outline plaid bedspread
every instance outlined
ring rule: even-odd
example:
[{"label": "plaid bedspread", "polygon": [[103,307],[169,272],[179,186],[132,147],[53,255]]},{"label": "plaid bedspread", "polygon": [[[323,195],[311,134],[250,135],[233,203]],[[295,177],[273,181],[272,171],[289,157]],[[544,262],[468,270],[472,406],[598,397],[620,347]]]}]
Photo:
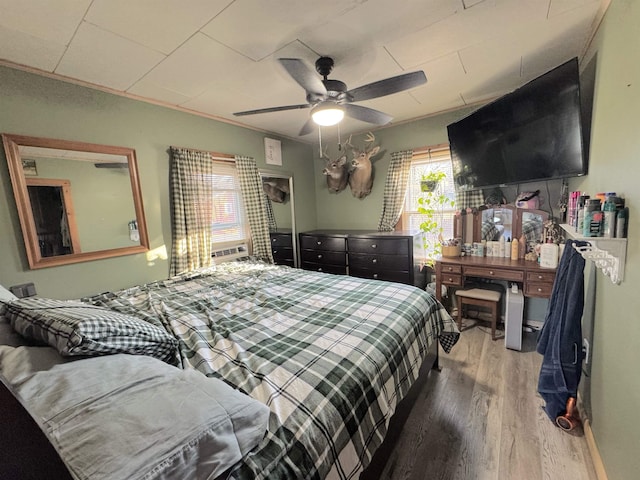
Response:
[{"label": "plaid bedspread", "polygon": [[179,339],[182,366],[219,378],[269,406],[271,410],[269,429],[261,445],[232,470],[230,478],[246,480],[263,479],[356,479],[384,438],[391,415],[416,378],[429,346],[437,337],[447,353],[459,338],[458,330],[446,310],[424,291],[406,285],[312,272],[251,262],[235,262],[222,265],[212,270],[84,299],[161,324]]}]

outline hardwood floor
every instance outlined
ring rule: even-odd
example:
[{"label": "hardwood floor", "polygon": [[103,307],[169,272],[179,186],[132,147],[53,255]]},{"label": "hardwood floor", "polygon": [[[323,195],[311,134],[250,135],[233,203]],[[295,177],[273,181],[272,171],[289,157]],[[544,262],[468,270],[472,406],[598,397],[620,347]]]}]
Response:
[{"label": "hardwood floor", "polygon": [[537,382],[542,356],[535,351],[536,333],[524,334],[522,352],[505,349],[503,338],[492,342],[489,328],[481,324],[463,331],[460,340],[449,355],[440,353],[441,372],[432,371],[421,389],[399,436],[395,441],[389,458],[379,477],[386,480],[467,479],[531,480],[546,479],[596,480],[596,476],[585,438],[559,429],[548,418],[542,408],[544,402],[537,392]]}]

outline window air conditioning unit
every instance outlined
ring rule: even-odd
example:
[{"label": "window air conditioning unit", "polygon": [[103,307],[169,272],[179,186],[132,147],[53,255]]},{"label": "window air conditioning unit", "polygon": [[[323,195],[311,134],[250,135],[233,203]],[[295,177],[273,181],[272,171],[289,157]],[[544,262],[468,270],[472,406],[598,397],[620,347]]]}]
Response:
[{"label": "window air conditioning unit", "polygon": [[221,263],[231,261],[240,258],[249,256],[248,248],[247,244],[239,244],[226,248],[212,251],[212,256],[215,260],[215,263]]}]

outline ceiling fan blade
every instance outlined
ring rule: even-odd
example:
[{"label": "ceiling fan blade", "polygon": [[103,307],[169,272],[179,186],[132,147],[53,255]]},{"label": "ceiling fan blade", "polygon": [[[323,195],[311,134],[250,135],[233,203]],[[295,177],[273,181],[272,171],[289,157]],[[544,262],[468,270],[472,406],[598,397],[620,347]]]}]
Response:
[{"label": "ceiling fan blade", "polygon": [[347,92],[347,94],[353,102],[362,101],[392,94],[407,90],[423,84],[427,82],[426,76],[422,70],[385,79],[358,87]]},{"label": "ceiling fan blade", "polygon": [[309,104],[300,104],[298,105],[293,105],[276,107],[272,107],[260,109],[246,111],[238,112],[233,113],[233,115],[238,116],[243,116],[256,114],[273,112],[289,110],[309,108],[312,106]]},{"label": "ceiling fan blade", "polygon": [[345,114],[351,118],[378,125],[384,125],[390,122],[393,118],[392,116],[370,108],[351,104],[344,104]]},{"label": "ceiling fan blade", "polygon": [[308,134],[312,132],[316,126],[316,125],[312,118],[309,118],[305,124],[304,124],[299,133],[299,136],[303,136]]},{"label": "ceiling fan blade", "polygon": [[293,79],[309,94],[309,93],[321,96],[327,96],[327,90],[318,74],[306,65],[301,59],[293,58],[278,58],[279,61]]}]

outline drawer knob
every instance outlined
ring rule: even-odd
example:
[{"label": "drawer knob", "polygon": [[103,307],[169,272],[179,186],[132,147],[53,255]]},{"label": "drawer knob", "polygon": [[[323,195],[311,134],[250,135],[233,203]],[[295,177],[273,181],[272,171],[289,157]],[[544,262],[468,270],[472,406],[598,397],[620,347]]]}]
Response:
[{"label": "drawer knob", "polygon": [[321,241],[317,241],[317,245],[321,245],[323,243]]},{"label": "drawer knob", "polygon": [[375,257],[373,260],[372,258],[372,263],[375,264],[377,263],[377,259]]},{"label": "drawer knob", "polygon": [[542,280],[543,276],[542,275],[538,275],[538,279]]},{"label": "drawer knob", "polygon": [[448,280],[449,282],[453,282],[453,278],[449,277]]},{"label": "drawer knob", "polygon": [[277,250],[273,250],[273,254],[277,254],[279,252]]},{"label": "drawer knob", "polygon": [[376,272],[373,276],[374,279],[377,279],[378,278],[378,274]]},{"label": "drawer knob", "polygon": [[537,291],[541,293],[543,290],[542,288],[538,288]]},{"label": "drawer knob", "polygon": [[454,271],[453,270],[453,267],[450,266],[446,269],[450,272]]},{"label": "drawer knob", "polygon": [[272,242],[276,242],[278,240],[276,238],[272,238]]},{"label": "drawer knob", "polygon": [[494,275],[494,271],[490,270],[489,273],[490,275]]},{"label": "drawer knob", "polygon": [[322,272],[323,271],[321,267],[319,267],[317,271],[320,272]]},{"label": "drawer knob", "polygon": [[322,254],[318,254],[317,257],[318,259],[322,259],[323,257],[323,255]]},{"label": "drawer knob", "polygon": [[370,246],[374,249],[377,248],[377,244],[373,244]]}]

